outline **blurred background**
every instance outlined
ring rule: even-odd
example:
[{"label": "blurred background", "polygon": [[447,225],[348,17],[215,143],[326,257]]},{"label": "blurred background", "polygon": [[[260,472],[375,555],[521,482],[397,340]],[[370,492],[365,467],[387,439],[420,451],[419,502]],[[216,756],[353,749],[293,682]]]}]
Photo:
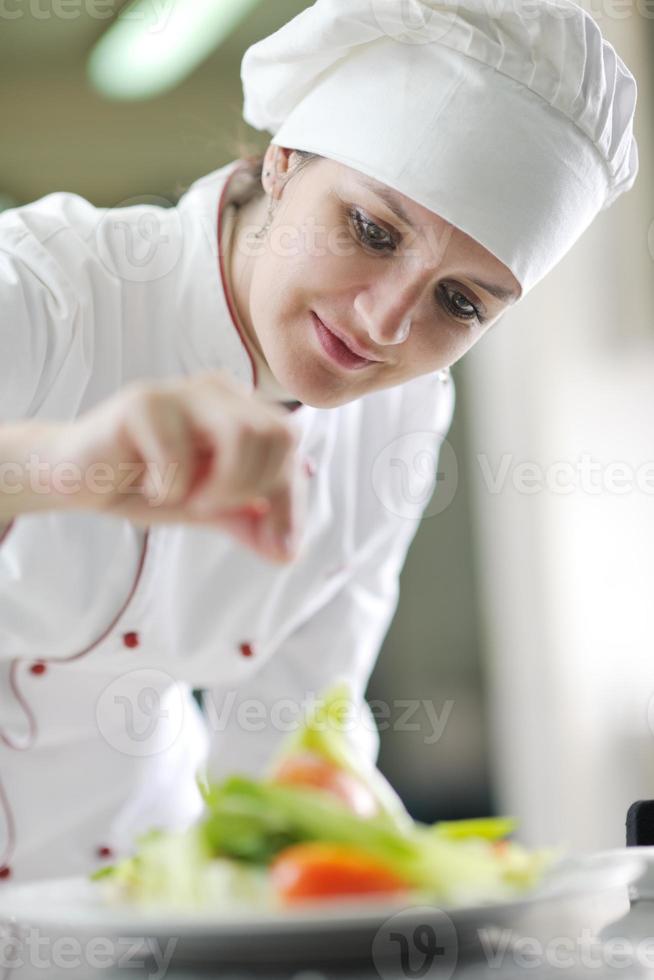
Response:
[{"label": "blurred background", "polygon": [[[580,849],[623,845],[625,809],[636,798],[654,798],[654,559],[654,166],[653,98],[654,12],[648,4],[604,1],[588,7],[638,80],[640,98],[636,129],[640,152],[640,174],[635,188],[599,219],[561,264],[453,368],[457,392],[456,417],[448,438],[456,459],[435,494],[457,488],[449,504],[433,507],[419,529],[403,572],[400,604],[370,683],[369,698],[390,704],[390,725],[381,734],[380,766],[418,818],[433,820],[508,811],[518,817],[527,843],[565,842]],[[116,0],[0,0],[0,210],[60,190],[76,192],[98,205],[111,206],[154,195],[171,204],[194,179],[267,142],[241,122],[240,60],[245,49],[309,5],[301,0],[155,0],[126,4]]]}]

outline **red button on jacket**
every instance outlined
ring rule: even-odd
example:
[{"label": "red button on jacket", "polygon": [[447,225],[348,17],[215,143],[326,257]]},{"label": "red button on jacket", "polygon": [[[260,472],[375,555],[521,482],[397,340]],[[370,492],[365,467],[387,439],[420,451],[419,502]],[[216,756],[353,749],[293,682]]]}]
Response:
[{"label": "red button on jacket", "polygon": [[239,647],[241,654],[246,657],[251,657],[254,651],[251,643],[247,642],[242,642]]},{"label": "red button on jacket", "polygon": [[123,636],[123,642],[125,647],[130,648],[134,648],[138,646],[140,642],[139,634],[135,631],[126,632]]}]

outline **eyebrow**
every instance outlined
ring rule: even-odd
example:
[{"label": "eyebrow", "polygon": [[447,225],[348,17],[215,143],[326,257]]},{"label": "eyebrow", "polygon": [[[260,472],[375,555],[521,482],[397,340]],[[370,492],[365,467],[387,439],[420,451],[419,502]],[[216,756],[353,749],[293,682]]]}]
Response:
[{"label": "eyebrow", "polygon": [[390,210],[406,224],[414,230],[417,230],[411,218],[410,218],[401,204],[396,198],[392,190],[370,179],[364,175],[359,175],[359,182],[365,186],[379,197],[386,203]]},{"label": "eyebrow", "polygon": [[[391,211],[402,221],[413,230],[417,231],[416,226],[394,194],[392,190],[362,174],[358,178],[359,182],[384,201]],[[471,281],[501,301],[514,300],[519,299],[519,294],[513,289],[480,280],[470,276]]]},{"label": "eyebrow", "polygon": [[489,283],[482,281],[470,276],[471,281],[500,300],[517,300],[519,295],[515,290],[497,285],[498,284]]}]

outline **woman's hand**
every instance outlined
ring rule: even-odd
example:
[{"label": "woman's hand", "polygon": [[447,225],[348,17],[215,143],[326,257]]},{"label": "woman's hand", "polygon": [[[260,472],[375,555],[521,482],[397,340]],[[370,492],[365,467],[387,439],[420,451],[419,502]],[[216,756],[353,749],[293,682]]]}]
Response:
[{"label": "woman's hand", "polygon": [[120,516],[142,525],[172,522],[214,525],[270,559],[284,561],[293,557],[304,520],[308,474],[297,453],[297,437],[284,410],[263,400],[220,371],[174,381],[133,383],[70,424],[59,427],[50,458],[70,464],[82,474],[80,485],[74,493],[52,480],[58,508],[88,509]]}]

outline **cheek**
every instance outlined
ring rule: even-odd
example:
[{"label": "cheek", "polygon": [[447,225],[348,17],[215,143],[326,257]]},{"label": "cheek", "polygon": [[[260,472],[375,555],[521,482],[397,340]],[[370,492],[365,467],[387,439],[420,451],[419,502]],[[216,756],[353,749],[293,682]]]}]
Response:
[{"label": "cheek", "polygon": [[277,324],[289,318],[301,305],[301,299],[298,295],[297,288],[293,280],[292,261],[268,253],[258,260],[253,274],[249,299],[250,315],[257,331],[266,334]]},{"label": "cheek", "polygon": [[461,356],[462,350],[462,336],[456,329],[452,329],[437,316],[430,322],[422,323],[413,327],[409,338],[410,344],[410,350],[407,358],[413,366],[417,366],[421,369],[420,373],[426,369],[430,370],[436,367],[440,368],[445,362],[449,362]]},{"label": "cheek", "polygon": [[317,307],[327,311],[346,307],[348,302],[353,302],[355,294],[353,284],[358,281],[352,274],[351,260],[328,254],[313,255],[296,250],[292,254],[271,252],[261,258],[253,274],[251,300],[252,311],[269,316],[275,312],[305,311]]}]

